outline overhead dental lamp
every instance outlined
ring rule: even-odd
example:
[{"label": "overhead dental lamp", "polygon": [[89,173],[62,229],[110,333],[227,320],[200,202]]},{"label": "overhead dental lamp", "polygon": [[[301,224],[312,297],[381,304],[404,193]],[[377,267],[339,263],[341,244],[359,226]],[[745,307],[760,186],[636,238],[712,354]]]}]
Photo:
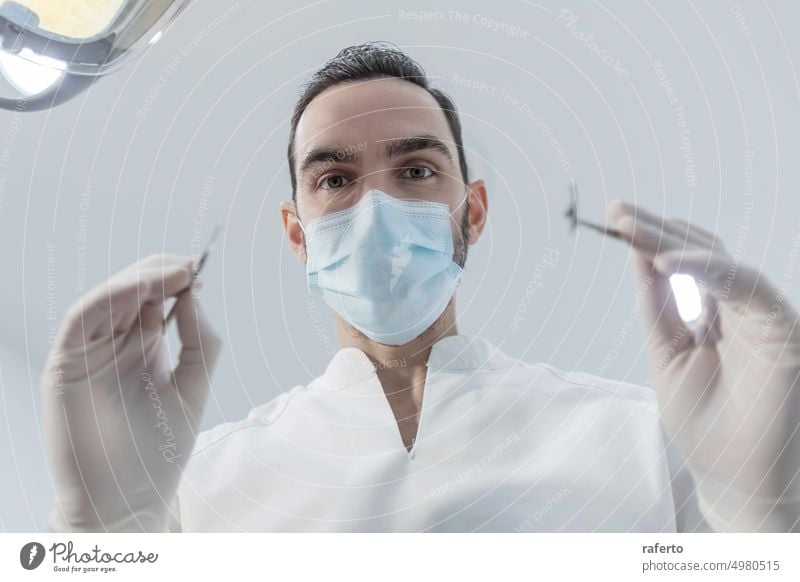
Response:
[{"label": "overhead dental lamp", "polygon": [[157,41],[190,0],[0,0],[0,109],[32,111],[53,107],[77,95],[102,76],[117,69],[133,55]]}]

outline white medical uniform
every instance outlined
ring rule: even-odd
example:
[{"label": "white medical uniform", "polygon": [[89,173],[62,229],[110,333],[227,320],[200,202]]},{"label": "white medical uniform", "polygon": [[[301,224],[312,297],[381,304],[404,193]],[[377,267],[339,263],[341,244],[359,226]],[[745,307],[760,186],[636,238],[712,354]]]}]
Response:
[{"label": "white medical uniform", "polygon": [[709,531],[697,508],[694,485],[677,451],[664,440],[653,389],[582,373],[565,373],[545,363],[527,364],[510,357],[484,339],[459,335],[442,338],[431,349],[417,437],[411,452],[406,449],[373,365],[360,349],[349,347],[338,350],[322,375],[306,386],[298,386],[250,412],[245,420],[220,425],[200,434],[183,476],[174,506],[170,530],[190,532],[255,531],[283,532],[552,531],[579,532],[608,531]]}]

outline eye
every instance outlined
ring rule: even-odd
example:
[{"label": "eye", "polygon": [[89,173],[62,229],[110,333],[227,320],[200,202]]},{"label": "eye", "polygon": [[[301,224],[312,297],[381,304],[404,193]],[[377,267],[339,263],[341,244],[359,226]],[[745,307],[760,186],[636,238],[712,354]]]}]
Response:
[{"label": "eye", "polygon": [[409,178],[413,180],[422,180],[430,177],[434,175],[434,171],[430,168],[426,166],[422,165],[418,165],[405,168],[403,172],[403,177]]},{"label": "eye", "polygon": [[321,188],[325,190],[330,190],[341,189],[349,184],[348,180],[345,176],[341,175],[331,175],[324,178],[321,182]]}]

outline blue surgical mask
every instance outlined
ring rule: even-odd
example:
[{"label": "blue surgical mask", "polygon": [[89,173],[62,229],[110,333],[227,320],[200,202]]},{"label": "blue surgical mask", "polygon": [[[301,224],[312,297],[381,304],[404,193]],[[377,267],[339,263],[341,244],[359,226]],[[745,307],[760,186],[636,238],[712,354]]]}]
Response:
[{"label": "blue surgical mask", "polygon": [[375,342],[392,345],[402,345],[417,337],[434,323],[446,308],[460,280],[463,269],[453,261],[454,250],[449,205],[425,201],[398,199],[379,190],[370,190],[353,207],[312,220],[303,227],[307,254],[306,271],[310,292],[322,295],[327,304],[346,321]]}]

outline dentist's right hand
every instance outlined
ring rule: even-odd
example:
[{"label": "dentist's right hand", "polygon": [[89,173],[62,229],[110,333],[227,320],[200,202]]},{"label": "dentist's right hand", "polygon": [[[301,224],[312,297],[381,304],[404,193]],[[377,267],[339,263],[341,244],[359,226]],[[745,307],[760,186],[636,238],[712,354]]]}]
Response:
[{"label": "dentist's right hand", "polygon": [[[204,317],[193,290],[184,291],[192,282],[192,258],[155,254],[126,268],[79,299],[67,312],[50,351],[41,378],[47,455],[56,491],[56,504],[49,517],[49,530],[58,532],[113,531],[166,531],[171,502],[192,449],[209,391],[210,378],[223,344]],[[162,326],[165,300],[177,295],[176,317],[181,346],[177,365],[173,371]]]}]

